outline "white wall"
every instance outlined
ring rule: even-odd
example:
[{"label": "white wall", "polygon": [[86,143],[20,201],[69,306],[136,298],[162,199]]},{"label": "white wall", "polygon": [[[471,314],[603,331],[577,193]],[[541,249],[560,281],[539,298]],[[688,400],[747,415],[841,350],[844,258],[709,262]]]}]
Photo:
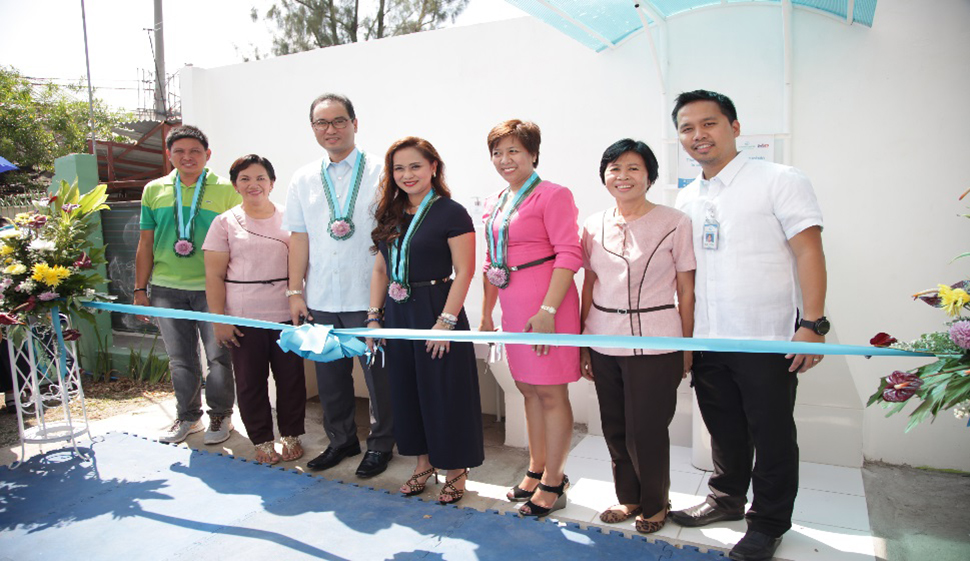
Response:
[{"label": "white wall", "polygon": [[[613,51],[596,54],[540,22],[524,19],[430,32],[213,69],[190,68],[182,72],[184,121],[201,126],[211,138],[214,169],[223,170],[238,156],[253,151],[271,158],[280,174],[275,200],[281,201],[292,171],[321,154],[308,125],[308,102],[324,91],[340,91],[354,100],[360,121],[359,144],[378,155],[396,138],[411,134],[427,137],[442,152],[455,198],[466,204],[502,187],[488,159],[485,135],[501,119],[517,117],[536,121],[543,129],[540,174],[573,189],[582,219],[610,203],[596,175],[601,150],[618,138],[632,135],[659,149],[669,124],[644,34]],[[793,163],[811,176],[826,217],[825,241],[830,281],[827,314],[836,326],[829,342],[864,344],[879,330],[906,340],[941,325],[942,314],[907,298],[914,291],[966,277],[967,261],[947,266],[950,257],[965,251],[969,222],[955,216],[966,208],[955,199],[969,185],[953,162],[962,163],[970,146],[965,130],[970,118],[968,66],[970,3],[954,0],[934,2],[932,9],[906,0],[880,0],[873,28],[847,26],[829,17],[796,8],[794,16],[794,86]],[[966,426],[947,413],[933,423],[903,435],[904,417],[884,419],[882,410],[862,408],[880,376],[914,365],[913,361],[830,357],[802,379],[798,410],[803,458],[855,466],[862,458],[970,470]],[[670,93],[703,87],[725,92],[737,103],[743,134],[778,133],[782,130],[783,59],[780,9],[776,6],[726,6],[670,19]],[[598,426],[591,386],[581,382],[572,390],[578,421]],[[473,289],[468,310],[476,318],[481,296]],[[668,201],[672,194],[657,186],[651,197]]]}]

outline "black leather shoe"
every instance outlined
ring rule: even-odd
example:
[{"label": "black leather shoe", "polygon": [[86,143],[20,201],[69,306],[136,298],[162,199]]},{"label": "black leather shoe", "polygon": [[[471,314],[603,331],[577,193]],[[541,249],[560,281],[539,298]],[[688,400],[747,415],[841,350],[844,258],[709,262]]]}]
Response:
[{"label": "black leather shoe", "polygon": [[321,454],[307,463],[307,467],[311,470],[317,471],[329,469],[339,464],[344,458],[358,455],[361,451],[359,443],[355,443],[342,448],[335,448],[330,446]]},{"label": "black leather shoe", "polygon": [[782,537],[772,537],[757,531],[749,529],[744,536],[729,553],[729,558],[738,561],[764,561],[772,559],[776,550],[782,541]]},{"label": "black leather shoe", "polygon": [[357,476],[363,478],[369,478],[384,472],[392,456],[392,452],[383,452],[372,450],[368,450],[361,462],[356,472]]},{"label": "black leather shoe", "polygon": [[698,527],[721,521],[731,521],[743,519],[744,513],[732,513],[727,511],[719,510],[705,502],[698,505],[683,510],[670,512],[668,516],[673,521],[683,527]]}]

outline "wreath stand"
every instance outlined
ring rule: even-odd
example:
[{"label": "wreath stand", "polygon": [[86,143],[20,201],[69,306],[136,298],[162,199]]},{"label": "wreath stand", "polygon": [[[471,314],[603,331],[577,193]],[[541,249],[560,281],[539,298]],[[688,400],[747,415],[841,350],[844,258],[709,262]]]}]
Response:
[{"label": "wreath stand", "polygon": [[[62,324],[70,326],[69,316],[60,314],[58,306],[51,308],[50,322],[42,317],[29,317],[22,340],[15,342],[11,336],[7,338],[11,370],[13,374],[14,394],[21,444],[20,460],[11,465],[12,470],[18,467],[26,456],[26,444],[40,444],[70,441],[76,454],[87,460],[89,458],[78,450],[77,439],[84,435],[91,436],[86,412],[76,345],[74,341],[64,342]],[[72,402],[80,404],[81,416],[76,420],[70,409]],[[48,412],[62,410],[62,417],[55,421],[48,420]],[[32,418],[36,421],[31,428],[25,428],[25,418]]]}]

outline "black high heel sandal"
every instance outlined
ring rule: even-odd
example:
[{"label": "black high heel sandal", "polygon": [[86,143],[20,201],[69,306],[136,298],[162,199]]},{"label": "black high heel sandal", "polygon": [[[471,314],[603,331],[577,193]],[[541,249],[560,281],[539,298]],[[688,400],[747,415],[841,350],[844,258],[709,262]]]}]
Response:
[{"label": "black high heel sandal", "polygon": [[[546,485],[540,482],[537,488],[543,491],[556,494],[557,498],[554,504],[550,507],[543,507],[532,502],[531,498],[519,510],[520,515],[526,517],[535,517],[540,518],[565,507],[567,503],[566,491],[569,485],[568,477],[564,474],[562,483],[555,487]],[[530,512],[522,512],[527,506]]]},{"label": "black high heel sandal", "polygon": [[[460,474],[451,479],[446,481],[441,491],[439,499],[439,503],[443,505],[448,505],[455,504],[463,498],[466,489],[459,489],[453,485],[465,477],[467,482],[468,469],[466,467]],[[447,497],[447,500],[442,500],[440,497]]]},{"label": "black high heel sandal", "polygon": [[[529,500],[535,491],[528,491],[516,485],[510,491],[506,496],[510,502],[519,502]],[[545,472],[539,472],[527,471],[526,474],[529,478],[541,481],[541,478]]]},{"label": "black high heel sandal", "polygon": [[[432,474],[434,475],[436,485],[438,482],[438,475],[436,469],[432,467],[420,473],[413,474],[404,484],[409,490],[406,492],[402,492],[402,496],[409,497],[423,493]],[[424,481],[418,481],[421,477],[425,477]]]}]

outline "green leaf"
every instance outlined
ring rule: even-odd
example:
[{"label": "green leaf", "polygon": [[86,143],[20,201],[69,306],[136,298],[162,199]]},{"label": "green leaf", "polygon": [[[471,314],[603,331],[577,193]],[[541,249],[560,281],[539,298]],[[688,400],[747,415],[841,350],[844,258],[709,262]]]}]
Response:
[{"label": "green leaf", "polygon": [[970,252],[966,252],[964,253],[959,255],[953,258],[950,262],[951,263],[959,259],[970,256]]}]

